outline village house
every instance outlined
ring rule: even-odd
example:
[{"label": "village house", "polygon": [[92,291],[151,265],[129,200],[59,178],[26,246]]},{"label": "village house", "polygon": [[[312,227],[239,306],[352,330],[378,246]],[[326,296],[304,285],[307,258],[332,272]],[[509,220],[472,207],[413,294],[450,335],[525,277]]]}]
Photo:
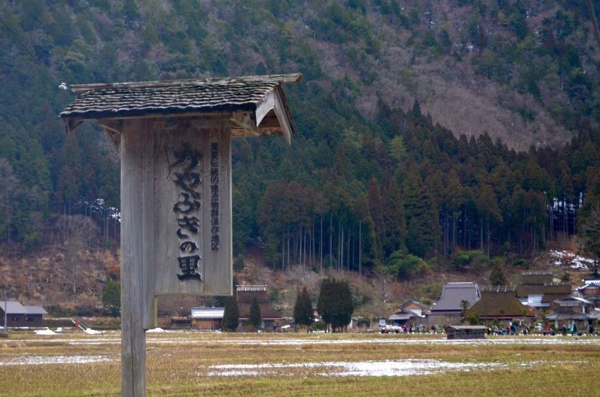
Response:
[{"label": "village house", "polygon": [[193,307],[191,310],[191,326],[198,329],[203,330],[219,330],[223,326],[221,326],[224,314],[224,307]]},{"label": "village house", "polygon": [[481,294],[477,283],[471,282],[451,282],[445,284],[443,289],[441,298],[432,307],[427,321],[431,324],[446,324],[459,323],[461,319],[461,315],[463,311],[462,301],[466,301],[469,309],[480,300]]},{"label": "village house", "polygon": [[48,313],[40,306],[25,306],[17,301],[0,301],[0,324],[3,328],[4,326],[5,311],[6,313],[8,327],[16,328],[33,327],[43,327],[43,316]]},{"label": "village house", "polygon": [[425,320],[430,311],[429,306],[414,300],[409,300],[402,305],[399,311],[391,315],[388,320],[391,325],[396,326],[400,326],[408,323],[412,323],[419,324]]},{"label": "village house", "polygon": [[542,310],[548,309],[553,301],[563,298],[571,294],[571,283],[567,282],[553,282],[554,276],[552,272],[544,271],[531,271],[522,273],[522,280],[521,284],[517,286],[516,294],[522,304],[531,308]]},{"label": "village house", "polygon": [[585,299],[591,302],[594,308],[600,309],[600,278],[589,278],[584,280],[584,286],[577,288],[578,293]]},{"label": "village house", "polygon": [[516,321],[521,323],[525,321],[533,319],[534,315],[531,309],[523,305],[516,296],[516,286],[482,286],[480,290],[481,292],[481,299],[470,308],[469,313],[475,313],[481,320],[488,321]]},{"label": "village house", "polygon": [[586,331],[588,326],[592,324],[596,319],[592,302],[583,298],[571,295],[564,298],[553,301],[551,307],[554,311],[545,318],[549,321],[554,321],[554,327],[558,330],[564,326],[570,329],[574,324],[579,331]]},{"label": "village house", "polygon": [[253,299],[256,298],[260,308],[263,322],[262,328],[269,330],[272,329],[275,324],[282,319],[282,318],[272,306],[268,299],[266,285],[236,285],[237,301],[239,312],[240,325],[248,321],[249,317],[251,304]]}]

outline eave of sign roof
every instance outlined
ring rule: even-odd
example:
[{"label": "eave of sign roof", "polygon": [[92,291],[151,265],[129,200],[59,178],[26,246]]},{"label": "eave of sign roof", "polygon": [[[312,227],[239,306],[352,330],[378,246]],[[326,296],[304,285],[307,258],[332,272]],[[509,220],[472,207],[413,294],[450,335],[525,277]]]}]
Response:
[{"label": "eave of sign roof", "polygon": [[[65,123],[67,132],[71,132],[85,121],[95,120],[104,128],[118,149],[121,129],[127,120],[144,118],[159,119],[194,119],[199,122],[206,121],[212,125],[230,128],[233,136],[253,136],[283,134],[289,145],[294,131],[290,112],[281,85],[299,82],[303,76],[298,73],[290,74],[197,80],[186,80],[77,85],[70,87],[78,96],[60,115]],[[178,95],[178,86],[187,92],[190,103],[184,103]],[[164,95],[157,99],[154,95],[154,89],[157,96]],[[219,99],[219,93],[225,97]]]}]

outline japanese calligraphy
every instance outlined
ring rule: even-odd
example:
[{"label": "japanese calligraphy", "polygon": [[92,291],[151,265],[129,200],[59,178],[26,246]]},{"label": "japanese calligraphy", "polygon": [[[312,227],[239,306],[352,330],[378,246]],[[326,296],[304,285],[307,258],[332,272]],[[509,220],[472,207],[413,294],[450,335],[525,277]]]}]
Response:
[{"label": "japanese calligraphy", "polygon": [[179,190],[177,201],[172,208],[176,216],[178,228],[176,234],[180,241],[178,263],[180,272],[177,276],[179,280],[195,279],[203,282],[203,276],[199,271],[199,264],[202,259],[197,242],[193,240],[200,232],[201,224],[201,216],[200,212],[201,204],[201,191],[202,179],[199,167],[202,157],[201,153],[192,149],[188,144],[183,144],[179,150],[173,150],[175,160],[169,164],[175,185]]},{"label": "japanese calligraphy", "polygon": [[210,178],[210,206],[211,210],[210,214],[211,224],[211,247],[213,251],[219,250],[220,237],[219,202],[219,146],[218,142],[213,142],[211,145]]},{"label": "japanese calligraphy", "polygon": [[202,281],[202,275],[198,271],[198,263],[200,260],[200,255],[194,255],[192,256],[180,257],[178,258],[180,270],[181,270],[182,274],[176,274],[179,280],[193,279],[197,279]]}]

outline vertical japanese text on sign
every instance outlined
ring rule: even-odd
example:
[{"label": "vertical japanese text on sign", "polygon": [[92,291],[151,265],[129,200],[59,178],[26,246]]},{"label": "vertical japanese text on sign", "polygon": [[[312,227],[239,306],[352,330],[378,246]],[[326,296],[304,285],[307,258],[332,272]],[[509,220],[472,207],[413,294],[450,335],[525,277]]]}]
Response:
[{"label": "vertical japanese text on sign", "polygon": [[183,144],[180,150],[173,150],[175,161],[170,164],[174,182],[179,190],[178,199],[173,208],[173,212],[177,215],[178,228],[176,234],[180,241],[178,263],[181,273],[176,275],[179,280],[195,279],[203,281],[202,274],[198,271],[200,262],[202,258],[198,243],[194,239],[201,228],[199,211],[201,207],[201,194],[199,190],[202,183],[201,171],[199,167],[202,155],[199,151],[192,150],[188,144]]},{"label": "vertical japanese text on sign", "polygon": [[219,250],[220,237],[219,236],[220,229],[219,218],[219,146],[218,142],[212,142],[211,145],[210,179],[211,205],[211,247],[213,251]]}]

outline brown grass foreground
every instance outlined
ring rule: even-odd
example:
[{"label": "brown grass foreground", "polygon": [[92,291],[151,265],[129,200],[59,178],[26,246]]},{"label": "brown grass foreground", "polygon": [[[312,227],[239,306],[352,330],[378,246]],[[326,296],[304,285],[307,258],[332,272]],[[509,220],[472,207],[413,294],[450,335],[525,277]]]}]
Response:
[{"label": "brown grass foreground", "polygon": [[[318,335],[292,334],[288,335],[169,333],[148,335],[148,391],[150,396],[193,396],[206,395],[223,396],[270,395],[323,396],[372,395],[385,396],[535,396],[597,396],[597,376],[600,372],[600,339],[590,344],[467,344],[461,345],[427,344],[428,339],[441,339],[441,336],[418,336],[424,342],[415,344],[372,343],[401,338],[406,339],[416,337],[389,335]],[[10,340],[1,340],[0,345],[0,396],[118,396],[120,392],[119,337],[118,332],[95,336],[72,334],[42,337],[29,334],[13,334]],[[435,359],[456,362],[504,364],[503,369],[476,369],[466,372],[449,372],[441,374],[398,377],[351,377],[319,376],[303,368],[288,368],[276,375],[229,377],[208,376],[209,366],[224,364],[290,363],[331,361],[400,360],[406,359]],[[108,362],[82,364],[22,365],[1,365],[9,361],[38,356],[102,356],[112,360]]]}]

